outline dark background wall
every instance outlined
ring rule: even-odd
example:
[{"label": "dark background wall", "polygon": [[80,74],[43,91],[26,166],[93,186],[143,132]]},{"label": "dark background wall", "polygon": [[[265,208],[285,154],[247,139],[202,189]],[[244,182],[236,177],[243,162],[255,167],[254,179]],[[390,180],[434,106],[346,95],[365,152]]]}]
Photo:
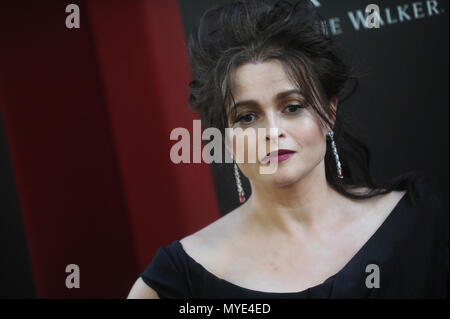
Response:
[{"label": "dark background wall", "polygon": [[3,122],[0,112],[0,217],[0,298],[32,298],[36,296],[34,283],[29,256],[23,221],[20,212],[20,205],[18,199],[11,161],[10,160]]},{"label": "dark background wall", "polygon": [[[82,297],[123,297],[158,248],[205,225],[239,205],[232,167],[226,164],[173,165],[167,157],[154,157],[156,150],[169,155],[169,132],[175,127],[191,127],[195,115],[188,111],[186,103],[190,75],[183,38],[206,8],[225,1],[205,0],[97,1],[54,1],[37,2],[1,1],[0,9],[0,298],[45,297],[67,298]],[[358,67],[366,74],[358,92],[343,105],[372,151],[373,174],[379,179],[386,179],[413,168],[424,171],[444,199],[448,198],[448,1],[381,0],[376,2],[382,11],[389,7],[393,22],[378,29],[356,29],[348,15],[364,9],[366,2],[354,0],[339,1],[321,0],[319,11],[325,19],[339,17],[342,32],[335,35],[349,63]],[[81,269],[81,288],[75,291],[64,287],[64,265],[79,262]],[[64,26],[65,5],[77,3],[81,10],[81,29],[68,31]],[[398,6],[405,8],[410,20],[399,21]],[[423,13],[414,16],[412,3],[420,3]],[[428,5],[437,7],[438,12],[426,10]],[[246,194],[251,192],[244,178]]]}]

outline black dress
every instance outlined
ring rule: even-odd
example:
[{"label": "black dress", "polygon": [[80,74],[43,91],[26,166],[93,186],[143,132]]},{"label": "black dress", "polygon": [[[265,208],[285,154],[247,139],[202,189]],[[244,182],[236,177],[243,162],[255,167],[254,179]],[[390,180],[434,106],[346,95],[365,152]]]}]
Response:
[{"label": "black dress", "polygon": [[[406,193],[372,236],[341,270],[320,284],[298,292],[281,293],[277,292],[265,292],[248,289],[219,278],[208,271],[187,254],[178,240],[173,241],[170,245],[159,248],[149,265],[140,275],[144,282],[155,290],[161,298],[199,298],[203,299],[240,298],[441,298],[449,298],[449,286],[448,207],[430,187],[426,179],[420,179],[413,184],[418,197],[418,202],[411,201],[411,192]],[[373,271],[365,272],[368,264],[376,264],[379,268],[379,287],[367,286],[366,279]]]}]

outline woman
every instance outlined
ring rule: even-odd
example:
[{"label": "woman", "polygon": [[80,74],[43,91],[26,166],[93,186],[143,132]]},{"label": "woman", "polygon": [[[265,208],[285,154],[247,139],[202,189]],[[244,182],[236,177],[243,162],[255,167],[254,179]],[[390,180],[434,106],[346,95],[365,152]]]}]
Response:
[{"label": "woman", "polygon": [[[339,104],[354,92],[354,88],[345,97],[346,85],[352,79],[357,84],[356,77],[342,61],[331,39],[324,34],[320,17],[307,0],[292,4],[285,2],[270,5],[259,2],[238,1],[208,10],[191,36],[188,45],[194,79],[190,84],[190,106],[201,113],[203,127],[217,127],[224,134],[225,128],[266,129],[266,133],[245,144],[244,153],[239,152],[233,140],[226,139],[225,145],[233,157],[245,160],[234,163],[239,196],[243,204],[220,219],[197,232],[160,249],[130,291],[128,298],[391,298],[445,297],[448,293],[448,214],[438,197],[413,173],[404,174],[381,186],[371,178],[369,167],[369,152],[366,146],[350,132]],[[272,142],[276,145],[275,151],[253,163],[245,155],[268,147]],[[251,183],[251,196],[246,200],[240,181],[238,166]],[[260,168],[274,163],[278,166],[273,174],[260,174]]]}]

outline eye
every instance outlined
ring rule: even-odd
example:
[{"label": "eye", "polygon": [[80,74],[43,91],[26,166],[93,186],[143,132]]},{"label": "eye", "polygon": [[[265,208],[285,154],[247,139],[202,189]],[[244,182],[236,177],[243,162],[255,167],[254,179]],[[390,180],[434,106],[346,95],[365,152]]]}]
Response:
[{"label": "eye", "polygon": [[246,125],[246,124],[250,124],[252,121],[252,117],[256,116],[252,113],[247,113],[249,114],[246,114],[238,116],[234,122],[235,123],[240,123]]},{"label": "eye", "polygon": [[285,110],[290,110],[287,113],[291,114],[296,113],[300,110],[304,108],[305,107],[301,104],[292,104],[287,106],[286,105]]}]

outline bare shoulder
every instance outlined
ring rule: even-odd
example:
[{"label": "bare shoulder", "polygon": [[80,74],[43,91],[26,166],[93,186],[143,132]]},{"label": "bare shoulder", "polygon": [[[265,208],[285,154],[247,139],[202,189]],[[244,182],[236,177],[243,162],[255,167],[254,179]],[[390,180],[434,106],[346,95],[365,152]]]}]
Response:
[{"label": "bare shoulder", "polygon": [[127,299],[160,299],[159,296],[155,290],[150,287],[139,277],[134,284],[131,289],[127,297]]},{"label": "bare shoulder", "polygon": [[[223,240],[232,236],[232,226],[236,223],[235,218],[236,210],[220,218],[198,231],[179,240],[183,249],[189,256],[202,265],[211,272],[221,274],[221,267],[227,259],[227,252],[229,250],[224,249],[226,240]],[[126,299],[160,299],[156,291],[149,286],[139,277],[132,287]]]},{"label": "bare shoulder", "polygon": [[[371,216],[380,223],[386,219],[394,210],[405,195],[407,191],[392,191],[388,193],[375,196],[370,198],[366,200],[362,203],[362,207],[356,209],[360,210],[362,209],[369,214],[365,216]],[[370,222],[371,220],[370,218],[366,221]]]},{"label": "bare shoulder", "polygon": [[[225,241],[221,241],[227,234],[230,235],[229,229],[233,221],[234,214],[230,215],[230,213],[222,217],[196,232],[181,239],[180,242],[185,252],[196,261],[203,265],[220,265],[225,255],[221,249],[219,254],[217,247]],[[139,277],[136,281],[128,294],[127,299],[160,299],[156,291],[149,286]],[[221,273],[215,267],[207,266],[208,270]]]},{"label": "bare shoulder", "polygon": [[242,206],[240,206],[223,216],[222,216],[215,221],[194,233],[183,238],[179,241],[183,244],[183,247],[186,243],[186,247],[192,244],[208,244],[216,243],[221,240],[225,237],[230,236],[230,232],[238,226],[239,222],[239,216]]},{"label": "bare shoulder", "polygon": [[221,272],[217,269],[208,269],[207,265],[218,265],[226,263],[230,245],[237,234],[239,228],[239,206],[238,208],[221,217],[212,223],[196,232],[181,239],[180,242],[184,250],[189,256],[209,270],[212,271]]},{"label": "bare shoulder", "polygon": [[406,193],[408,191],[405,190],[401,191],[392,191],[386,194],[380,196],[379,205],[383,208],[380,208],[386,210],[389,212],[393,210],[397,205]]},{"label": "bare shoulder", "polygon": [[[401,198],[405,195],[407,191],[406,190],[398,191],[394,190],[387,193],[378,195],[365,199],[362,203],[362,204],[370,207],[370,206],[374,206],[379,205],[389,207],[387,206],[393,205],[395,206],[397,202],[401,200]],[[358,187],[360,188],[353,189],[352,192],[358,194],[363,194],[367,193],[367,191],[371,190],[365,187]]]}]

